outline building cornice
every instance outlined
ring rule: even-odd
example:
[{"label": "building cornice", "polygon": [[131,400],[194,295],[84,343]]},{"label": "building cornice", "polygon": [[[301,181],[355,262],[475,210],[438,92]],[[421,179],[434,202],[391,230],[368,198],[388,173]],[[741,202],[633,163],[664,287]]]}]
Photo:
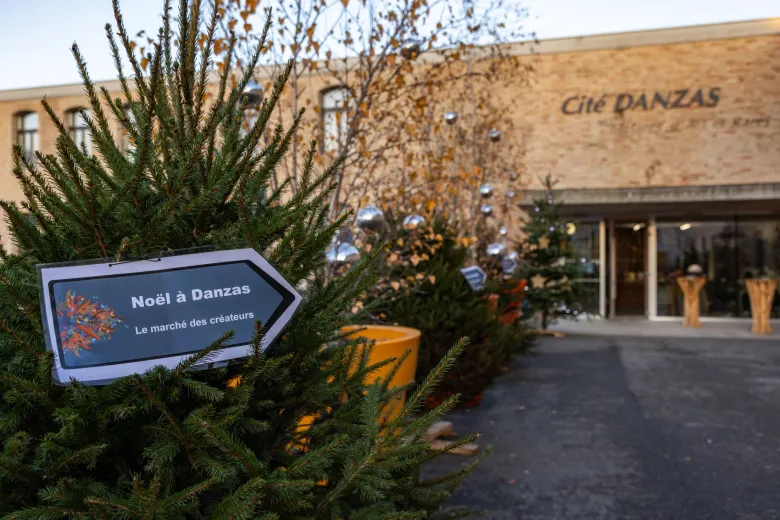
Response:
[{"label": "building cornice", "polygon": [[[0,91],[0,102],[24,100],[39,100],[45,97],[63,97],[84,95],[84,87],[83,83],[75,83],[75,84],[40,86],[20,89]],[[121,86],[118,80],[95,82],[96,89],[105,88],[110,92],[115,92],[120,90]]]},{"label": "building cornice", "polygon": [[[650,30],[549,39],[538,41],[522,41],[498,46],[500,55],[528,55],[568,53],[676,44],[703,41],[780,35],[780,17],[756,20]],[[19,89],[0,91],[0,101],[36,100],[46,96],[59,97],[83,95],[83,86],[80,82],[74,84],[43,86]],[[475,47],[468,52],[472,59],[490,58],[496,55],[496,46]],[[273,77],[280,70],[278,65],[258,67],[257,76],[264,79]],[[419,62],[423,64],[435,63],[441,59],[441,53],[434,50],[424,53]],[[96,82],[96,86],[105,88],[111,92],[119,90],[120,86],[117,80]],[[348,68],[354,59],[334,60],[336,68]]]},{"label": "building cornice", "polygon": [[[780,183],[761,183],[757,184],[716,185],[673,187],[623,188],[599,189],[567,189],[553,190],[554,200],[570,206],[575,205],[595,206],[600,205],[631,204],[683,203],[700,202],[723,202],[769,200],[780,200]],[[521,196],[518,205],[522,207],[533,206],[535,200],[546,199],[544,190],[527,190]]]},{"label": "building cornice", "polygon": [[510,43],[506,48],[509,54],[516,55],[539,54],[553,54],[622,49],[730,39],[769,36],[780,35],[780,17],[755,20],[637,31],[540,40],[531,45],[526,42]]}]

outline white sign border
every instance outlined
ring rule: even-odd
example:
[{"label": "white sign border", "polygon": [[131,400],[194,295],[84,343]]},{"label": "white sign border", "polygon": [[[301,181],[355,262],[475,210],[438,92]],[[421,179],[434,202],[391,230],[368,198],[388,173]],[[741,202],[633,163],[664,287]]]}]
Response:
[{"label": "white sign border", "polygon": [[[464,267],[460,269],[462,274],[473,291],[477,292],[484,290],[484,285],[487,280],[487,275],[483,269],[476,265]],[[480,280],[479,284],[476,288],[469,279],[469,273],[479,272],[480,276]]]},{"label": "white sign border", "polygon": [[[164,366],[170,369],[174,368],[182,361],[192,357],[192,353],[116,364],[78,368],[64,368],[58,360],[57,339],[49,287],[50,282],[75,278],[84,279],[131,274],[141,274],[180,268],[189,268],[231,262],[250,261],[293,295],[293,301],[265,333],[262,343],[263,348],[267,347],[280,333],[293,316],[302,299],[300,295],[276,270],[272,265],[253,249],[246,248],[162,257],[153,261],[141,260],[122,263],[81,263],[77,265],[41,264],[37,266],[42,296],[42,308],[47,348],[54,353],[53,375],[59,384],[69,384],[73,378],[84,384],[94,385],[105,384],[119,378],[135,374],[141,374],[156,366]],[[251,350],[248,343],[216,351],[209,358],[209,364],[250,356]],[[89,272],[84,271],[88,265]]]}]

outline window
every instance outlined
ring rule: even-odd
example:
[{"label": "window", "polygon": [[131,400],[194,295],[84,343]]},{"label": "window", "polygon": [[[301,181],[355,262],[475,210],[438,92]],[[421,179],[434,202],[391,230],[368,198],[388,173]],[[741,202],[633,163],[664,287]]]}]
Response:
[{"label": "window", "polygon": [[27,157],[32,159],[34,155],[39,149],[39,115],[35,112],[22,112],[15,115],[16,125],[16,143],[20,146]]},{"label": "window", "polygon": [[[126,154],[133,151],[135,147],[134,139],[132,137],[122,125],[121,127],[121,151]],[[125,105],[124,110],[126,116],[132,124],[135,124],[135,118],[134,114],[130,105]]]},{"label": "window", "polygon": [[92,154],[91,137],[90,139],[89,129],[84,116],[89,114],[88,110],[80,107],[71,109],[66,112],[66,122],[69,135],[76,145],[81,149],[85,147],[88,154]]},{"label": "window", "polygon": [[351,93],[348,88],[336,87],[323,92],[321,96],[322,130],[323,138],[322,147],[324,152],[329,152],[338,151],[345,143],[348,130],[348,110]]},{"label": "window", "polygon": [[570,222],[565,225],[570,238],[570,244],[575,253],[575,260],[581,272],[580,278],[576,281],[581,282],[581,287],[583,294],[581,303],[583,312],[595,315],[599,315],[600,281],[600,228],[599,223],[578,223]]},{"label": "window", "polygon": [[[780,273],[780,218],[725,217],[717,220],[662,222],[657,226],[657,299],[659,316],[683,316],[683,297],[675,278],[684,275],[691,264],[700,265],[708,281],[700,295],[701,315],[720,317],[747,317],[751,315],[750,304],[744,281],[749,278],[766,276],[775,277]],[[772,310],[772,318],[780,318],[780,297],[775,296]]]}]

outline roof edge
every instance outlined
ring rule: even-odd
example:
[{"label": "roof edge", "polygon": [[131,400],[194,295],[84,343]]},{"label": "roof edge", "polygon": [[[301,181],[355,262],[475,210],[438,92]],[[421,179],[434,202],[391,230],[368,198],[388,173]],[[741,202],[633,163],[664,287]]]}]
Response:
[{"label": "roof edge", "polygon": [[[764,183],[672,186],[659,186],[612,188],[573,188],[553,189],[553,195],[555,199],[567,205],[640,204],[657,203],[704,202],[766,200],[780,200],[780,182]],[[532,207],[536,200],[543,199],[546,192],[541,189],[531,189],[523,192],[517,204],[521,207]]]},{"label": "roof edge", "polygon": [[[501,45],[507,55],[521,55],[554,54],[643,47],[728,39],[780,35],[780,17],[669,28],[654,29],[546,39],[535,41],[522,41]],[[39,99],[47,95],[60,97],[72,95],[79,95],[83,93],[83,83],[27,87],[19,89],[0,90],[0,102],[9,101]],[[110,91],[119,90],[119,82],[115,80],[95,82],[98,87],[103,86]],[[275,66],[265,66],[261,68],[260,76],[270,75]],[[473,53],[478,57],[480,51],[476,48]],[[487,47],[484,52],[491,52]]]},{"label": "roof edge", "polygon": [[780,17],[770,18],[655,29],[555,38],[541,40],[529,45],[530,42],[519,42],[508,44],[508,51],[515,55],[538,54],[552,54],[606,50],[615,50],[706,41],[780,35]]}]

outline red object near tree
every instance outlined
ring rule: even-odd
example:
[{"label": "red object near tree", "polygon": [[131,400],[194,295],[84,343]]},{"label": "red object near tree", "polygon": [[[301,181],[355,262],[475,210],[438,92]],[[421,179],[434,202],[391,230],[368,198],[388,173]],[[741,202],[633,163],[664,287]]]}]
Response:
[{"label": "red object near tree", "polygon": [[[513,323],[522,315],[521,308],[527,282],[527,279],[522,279],[512,288],[504,290],[501,295],[497,294],[493,294],[488,297],[493,310],[498,314],[500,311],[499,322],[506,324]],[[508,296],[508,303],[499,311],[498,307],[500,296]]]}]

